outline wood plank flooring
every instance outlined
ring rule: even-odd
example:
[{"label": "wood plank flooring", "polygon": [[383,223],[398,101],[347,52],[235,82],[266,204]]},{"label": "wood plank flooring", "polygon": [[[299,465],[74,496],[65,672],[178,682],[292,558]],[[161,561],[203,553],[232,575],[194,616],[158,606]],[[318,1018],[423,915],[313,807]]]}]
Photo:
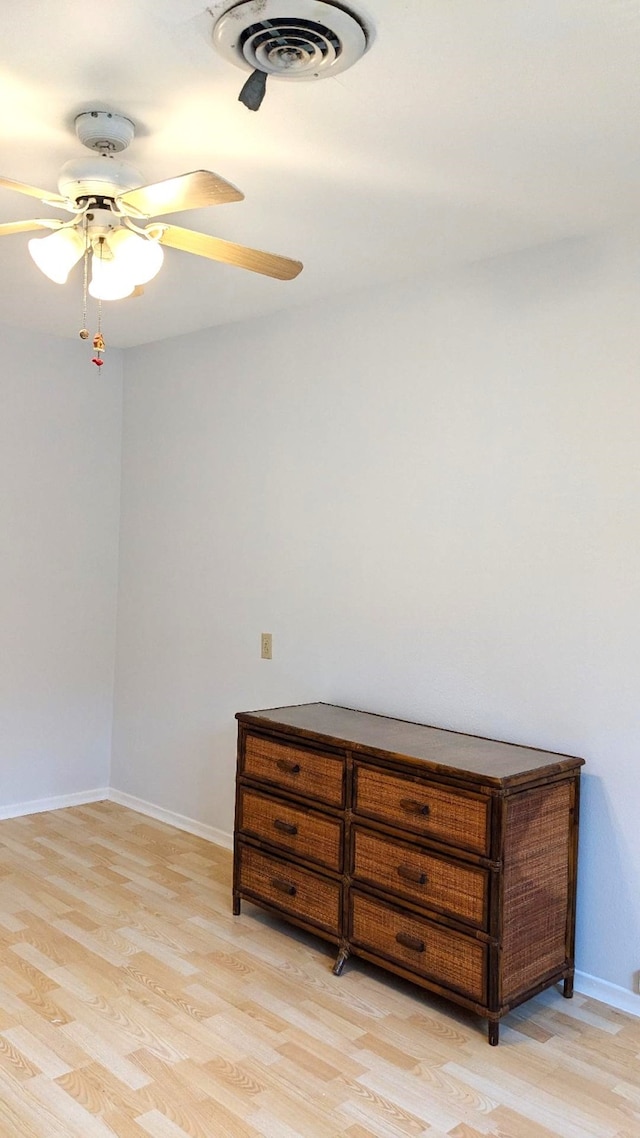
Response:
[{"label": "wood plank flooring", "polygon": [[340,979],[332,975],[333,949],[244,904],[241,917],[231,915],[231,855],[217,846],[106,802],[0,822],[0,1138],[300,1138],[608,1138],[640,1138],[640,1021],[579,995],[567,1002],[553,989],[503,1019],[499,1048],[488,1048],[483,1021],[356,960],[349,963]]}]

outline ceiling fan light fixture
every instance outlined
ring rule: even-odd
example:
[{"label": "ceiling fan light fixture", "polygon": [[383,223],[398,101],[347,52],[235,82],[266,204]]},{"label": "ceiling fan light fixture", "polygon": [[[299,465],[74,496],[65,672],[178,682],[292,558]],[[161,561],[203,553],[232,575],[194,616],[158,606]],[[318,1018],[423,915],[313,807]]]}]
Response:
[{"label": "ceiling fan light fixture", "polygon": [[157,274],[162,266],[164,258],[164,252],[158,241],[150,237],[142,237],[122,226],[110,235],[107,242],[118,269],[137,285],[144,285],[153,279]]},{"label": "ceiling fan light fixture", "polygon": [[56,283],[62,284],[66,283],[70,271],[83,255],[85,246],[84,239],[78,231],[72,228],[63,228],[43,238],[32,238],[28,243],[28,250],[33,260],[40,270],[51,280]]},{"label": "ceiling fan light fixture", "polygon": [[[86,341],[90,334],[86,326],[88,294],[99,301],[119,300],[144,291],[143,285],[154,278],[163,264],[165,247],[263,275],[274,280],[294,280],[304,267],[298,260],[252,248],[159,220],[169,214],[244,200],[242,191],[211,170],[199,169],[146,185],[138,171],[113,156],[126,148],[135,133],[132,121],[109,112],[91,111],[76,117],[77,134],[81,142],[95,153],[91,159],[73,159],[61,169],[58,194],[0,175],[0,189],[12,190],[74,215],[68,223],[55,218],[32,218],[0,223],[0,237],[46,229],[54,232],[28,242],[29,255],[47,278],[56,283],[65,283],[73,266],[82,259],[85,264],[82,283],[83,323],[78,336]],[[297,72],[302,59],[297,46],[299,36],[284,36],[271,25],[266,8],[276,0],[253,0],[268,25],[254,30],[258,35],[261,63],[266,57],[262,34],[275,32],[278,60],[287,72]],[[269,67],[254,66],[253,89],[248,105],[257,110],[263,93]],[[92,363],[100,368],[104,349],[99,305]],[[240,66],[252,68],[244,54]],[[311,40],[317,48],[316,33],[314,24]],[[284,20],[288,32],[292,31],[291,20]],[[307,4],[318,4],[318,0],[302,0]],[[89,284],[89,259],[91,263],[91,280]]]},{"label": "ceiling fan light fixture", "polygon": [[95,299],[106,301],[122,299],[131,295],[136,286],[136,282],[132,279],[131,275],[121,268],[115,259],[104,259],[94,251],[92,257],[92,275],[88,290],[90,295]]}]

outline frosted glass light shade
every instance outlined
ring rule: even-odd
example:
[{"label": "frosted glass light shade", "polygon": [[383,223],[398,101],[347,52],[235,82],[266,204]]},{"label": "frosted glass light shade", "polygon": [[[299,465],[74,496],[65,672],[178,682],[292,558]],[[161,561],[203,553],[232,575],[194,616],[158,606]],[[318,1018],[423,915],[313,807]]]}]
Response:
[{"label": "frosted glass light shade", "polygon": [[104,260],[94,253],[92,257],[92,276],[88,290],[92,297],[105,301],[122,299],[130,295],[134,291],[135,283],[130,274],[123,272],[115,260]]},{"label": "frosted glass light shade", "polygon": [[56,283],[65,283],[70,271],[83,255],[85,246],[84,239],[75,229],[66,228],[58,230],[43,238],[32,238],[28,243],[29,252],[32,258],[41,271],[50,279]]},{"label": "frosted glass light shade", "polygon": [[153,279],[160,269],[163,263],[164,255],[163,249],[157,241],[137,235],[125,227],[121,227],[108,237],[108,244],[116,264],[120,267],[123,272],[138,285],[142,285]]}]

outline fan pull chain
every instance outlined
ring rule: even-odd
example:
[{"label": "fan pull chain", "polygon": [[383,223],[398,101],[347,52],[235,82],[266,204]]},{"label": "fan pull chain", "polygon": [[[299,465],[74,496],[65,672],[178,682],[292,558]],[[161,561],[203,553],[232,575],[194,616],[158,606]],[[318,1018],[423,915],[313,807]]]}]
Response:
[{"label": "fan pull chain", "polygon": [[[105,342],[102,333],[102,300],[98,298],[98,324],[96,333],[93,339],[93,347],[96,353],[91,362],[99,368],[103,366],[104,362],[102,356],[105,350]],[[99,255],[101,262],[103,258],[104,237],[99,237]]]},{"label": "fan pull chain", "polygon": [[83,220],[83,224],[85,240],[83,267],[83,306],[82,327],[78,334],[83,341],[89,339],[89,332],[86,326],[87,322],[87,306],[88,284],[88,270],[89,248],[87,223],[86,214]]}]

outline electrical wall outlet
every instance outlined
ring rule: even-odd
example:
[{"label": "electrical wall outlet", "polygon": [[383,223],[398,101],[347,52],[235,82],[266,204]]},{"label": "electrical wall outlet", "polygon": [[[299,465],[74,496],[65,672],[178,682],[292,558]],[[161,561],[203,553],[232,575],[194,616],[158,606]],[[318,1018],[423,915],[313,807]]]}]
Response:
[{"label": "electrical wall outlet", "polygon": [[263,659],[272,660],[272,633],[261,633],[261,658]]}]

